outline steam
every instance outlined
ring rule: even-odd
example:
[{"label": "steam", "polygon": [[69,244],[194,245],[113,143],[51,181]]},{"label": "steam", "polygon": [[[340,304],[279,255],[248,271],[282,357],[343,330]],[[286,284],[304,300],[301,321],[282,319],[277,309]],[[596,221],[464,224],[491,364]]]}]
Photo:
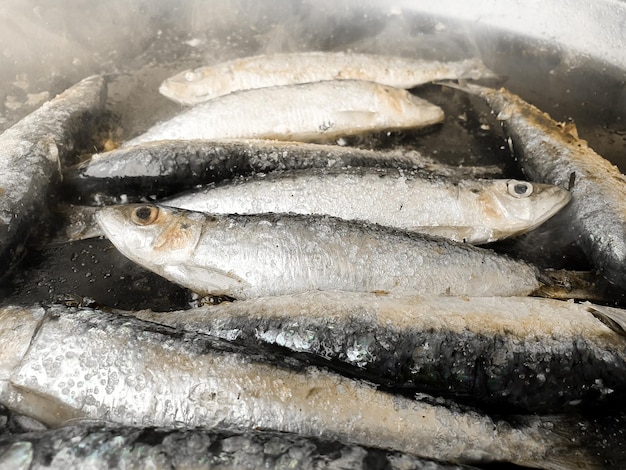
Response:
[{"label": "steam", "polygon": [[380,2],[338,2],[334,0],[270,0],[259,2],[248,0],[234,0],[222,2],[153,0],[109,0],[102,2],[75,0],[42,3],[35,0],[5,0],[0,7],[0,130],[9,126],[53,96],[90,74],[110,74],[113,80],[122,73],[133,76],[134,86],[125,91],[112,86],[112,100],[121,102],[138,93],[144,102],[134,102],[132,106],[146,106],[146,115],[159,117],[159,111],[149,101],[161,102],[156,91],[161,80],[183,69],[255,54],[315,50],[352,50],[356,52],[387,53],[432,59],[450,60],[478,55],[464,33],[435,20],[415,20],[414,15]]}]

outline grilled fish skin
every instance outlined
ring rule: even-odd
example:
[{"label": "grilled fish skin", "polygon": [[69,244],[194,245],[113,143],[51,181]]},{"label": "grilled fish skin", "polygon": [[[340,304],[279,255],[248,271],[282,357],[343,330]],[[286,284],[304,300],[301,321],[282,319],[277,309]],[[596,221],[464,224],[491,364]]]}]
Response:
[{"label": "grilled fish skin", "polygon": [[255,431],[236,432],[231,430],[185,429],[146,427],[116,426],[94,423],[81,423],[47,431],[0,438],[0,464],[13,469],[27,468],[31,470],[59,468],[86,468],[107,470],[111,468],[204,469],[274,469],[287,468],[310,469],[352,469],[373,470],[384,469],[443,470],[470,470],[474,468],[464,465],[448,464],[391,451],[282,433]]},{"label": "grilled fish skin", "polygon": [[212,215],[155,205],[106,206],[96,213],[96,218],[106,235],[122,254],[148,269],[201,295],[224,295],[239,299],[294,293],[312,290],[380,291],[398,294],[500,295],[527,295],[541,287],[540,273],[533,267],[487,250],[439,238],[323,216],[305,216],[278,214],[244,215]]},{"label": "grilled fish skin", "polygon": [[626,342],[589,313],[605,307],[546,299],[523,297],[400,297],[361,293],[320,291],[288,296],[268,297],[245,301],[226,302],[184,311],[162,313],[148,311],[128,312],[132,316],[181,329],[200,332],[247,344],[267,343],[284,347],[291,351],[313,355],[316,362],[388,387],[461,399],[473,405],[511,411],[511,407],[524,412],[550,413],[568,411],[623,400],[626,395]]},{"label": "grilled fish skin", "polygon": [[420,128],[441,122],[445,116],[442,109],[406,91],[366,81],[352,80],[339,80],[280,86],[240,91],[198,105],[164,122],[155,125],[142,134],[124,143],[124,147],[152,141],[174,139],[213,139],[263,138],[267,139],[327,142],[342,136],[382,131]]},{"label": "grilled fish skin", "polygon": [[165,80],[158,90],[164,96],[181,104],[194,105],[239,90],[326,80],[357,79],[366,80],[400,88],[411,88],[434,80],[451,79],[475,79],[493,77],[492,73],[477,58],[448,62],[432,61],[381,55],[334,52],[302,52],[295,53],[264,55],[241,58],[209,66],[183,71]]},{"label": "grilled fish skin", "polygon": [[354,168],[335,171],[313,169],[277,172],[237,179],[225,184],[212,185],[161,201],[165,205],[195,211],[217,214],[251,214],[267,212],[328,215],[348,220],[358,220],[400,229],[444,237],[472,244],[483,244],[521,234],[536,228],[559,211],[571,200],[568,191],[559,187],[509,179],[491,179],[453,180],[425,173],[394,169]]},{"label": "grilled fish skin", "polygon": [[47,218],[47,196],[52,186],[60,180],[60,171],[61,163],[73,150],[79,137],[81,121],[88,116],[92,117],[103,111],[106,95],[106,85],[102,76],[90,76],[52,99],[11,127],[0,134],[0,264],[3,268],[2,276],[5,275],[23,251],[25,241],[44,226]]},{"label": "grilled fish skin", "polygon": [[6,307],[0,311],[0,333],[18,341],[0,351],[0,398],[5,406],[53,427],[77,418],[102,419],[114,424],[186,428],[198,426],[279,431],[416,454],[422,457],[462,463],[506,461],[549,469],[584,468],[601,468],[605,463],[594,449],[580,448],[577,435],[578,428],[570,424],[556,425],[554,420],[536,416],[516,417],[516,425],[487,417],[479,412],[407,399],[378,391],[369,385],[258,350],[252,351],[206,335],[179,331],[161,325],[95,310],[52,306],[44,308]]},{"label": "grilled fish skin", "polygon": [[606,278],[622,288],[626,288],[626,178],[619,169],[594,151],[588,145],[546,114],[505,89],[498,90],[467,84],[458,88],[485,98],[505,128],[506,133],[510,137],[515,154],[525,174],[531,179],[568,188],[572,194],[572,200],[566,211],[571,215],[572,230],[577,232],[581,248]]},{"label": "grilled fish skin", "polygon": [[144,202],[147,196],[159,198],[175,194],[199,185],[228,179],[240,175],[292,169],[315,168],[371,167],[418,168],[446,176],[459,178],[490,177],[503,177],[503,168],[495,165],[459,167],[440,163],[415,151],[374,151],[342,146],[280,141],[249,140],[216,140],[158,141],[93,155],[91,159],[64,171],[63,178],[64,196],[75,203],[91,205],[118,204],[122,202]]}]

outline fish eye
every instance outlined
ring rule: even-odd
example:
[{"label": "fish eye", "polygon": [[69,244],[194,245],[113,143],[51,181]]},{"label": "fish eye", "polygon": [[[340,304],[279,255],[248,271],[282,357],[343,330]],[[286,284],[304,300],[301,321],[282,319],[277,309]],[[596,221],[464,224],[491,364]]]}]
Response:
[{"label": "fish eye", "polygon": [[156,219],[160,210],[156,207],[152,206],[141,206],[136,208],[135,208],[131,214],[131,219],[134,224],[144,226],[153,223]]},{"label": "fish eye", "polygon": [[513,180],[509,180],[507,183],[507,190],[510,195],[517,198],[524,198],[530,196],[533,192],[533,187],[532,183],[523,181]]},{"label": "fish eye", "polygon": [[202,73],[198,71],[192,70],[188,71],[184,74],[184,79],[188,82],[192,82],[200,80],[202,77]]}]

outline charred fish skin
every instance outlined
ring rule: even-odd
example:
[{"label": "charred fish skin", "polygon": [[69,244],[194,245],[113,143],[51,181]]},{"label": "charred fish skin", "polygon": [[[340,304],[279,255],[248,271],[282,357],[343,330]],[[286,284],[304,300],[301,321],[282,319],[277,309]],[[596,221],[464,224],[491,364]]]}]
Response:
[{"label": "charred fish skin", "polygon": [[264,343],[283,347],[301,357],[303,352],[312,356],[315,362],[393,389],[444,396],[484,408],[539,413],[567,412],[621,402],[626,394],[626,342],[589,313],[602,307],[547,299],[516,297],[508,298],[400,297],[329,291],[224,303],[185,311],[163,313],[144,311],[128,314],[145,320],[225,338],[240,343],[253,345]]},{"label": "charred fish skin", "polygon": [[61,162],[71,153],[80,137],[80,122],[87,116],[95,116],[103,111],[106,97],[106,83],[102,76],[91,76],[76,84],[43,105],[0,135],[0,264],[3,268],[3,276],[23,251],[25,240],[43,226],[47,216],[47,196],[52,188],[60,179]]},{"label": "charred fish skin", "polygon": [[124,143],[124,147],[157,140],[204,139],[220,138],[225,139],[254,138],[299,141],[328,142],[342,136],[384,131],[419,128],[439,123],[445,117],[442,109],[406,91],[366,81],[352,80],[340,80],[280,86],[240,91],[198,105],[168,120],[153,126],[144,133]]},{"label": "charred fish skin", "polygon": [[403,294],[493,295],[527,295],[542,286],[537,268],[490,251],[444,239],[324,216],[280,214],[240,215],[213,215],[154,205],[105,206],[96,213],[96,219],[107,236],[121,253],[146,268],[201,295],[224,295],[239,299],[303,292],[313,290],[338,290]]},{"label": "charred fish skin", "polygon": [[479,95],[488,102],[505,128],[512,142],[515,154],[526,175],[531,179],[568,188],[572,194],[572,201],[567,210],[571,214],[572,226],[578,233],[581,247],[594,264],[608,279],[622,288],[626,287],[626,207],[626,178],[619,169],[594,151],[582,140],[575,136],[545,113],[505,89],[495,90],[470,84],[460,87],[471,93]]},{"label": "charred fish skin", "polygon": [[122,202],[142,202],[148,197],[160,198],[191,189],[195,186],[228,179],[241,175],[293,169],[316,168],[370,167],[417,168],[452,177],[497,177],[503,174],[502,168],[492,166],[480,167],[458,167],[439,163],[414,151],[374,151],[348,147],[290,142],[253,140],[192,140],[188,141],[163,141],[153,142],[94,155],[90,160],[66,170],[63,175],[64,197],[76,203],[91,205],[118,204]]},{"label": "charred fish skin", "polygon": [[317,214],[367,222],[404,230],[435,235],[470,244],[484,244],[524,233],[540,225],[567,204],[571,197],[567,190],[559,187],[509,179],[452,180],[423,172],[393,169],[359,168],[348,168],[339,170],[315,169],[276,172],[236,179],[226,184],[210,185],[202,189],[161,201],[163,205],[214,214],[250,214],[271,212],[280,213]]},{"label": "charred fish skin", "polygon": [[[604,462],[602,458],[579,447],[576,436],[570,435],[571,424],[564,423],[555,433],[550,420],[536,416],[518,417],[516,426],[490,417],[473,410],[463,410],[395,396],[376,390],[370,385],[307,366],[294,360],[235,345],[207,335],[185,332],[141,320],[94,310],[50,306],[45,308],[45,318],[40,321],[24,355],[16,356],[13,351],[0,351],[2,362],[17,363],[6,381],[1,382],[3,404],[17,412],[30,416],[50,426],[56,426],[78,418],[105,420],[113,424],[185,428],[202,427],[244,430],[251,429],[296,433],[300,435],[392,450],[457,463],[504,461],[550,469],[562,469],[584,464],[595,469]],[[0,311],[0,325],[4,328],[4,320],[19,317],[29,318],[22,307],[8,307]]]},{"label": "charred fish skin", "polygon": [[479,59],[469,59],[447,62],[434,61],[369,54],[360,54],[340,52],[314,52],[265,55],[241,58],[209,66],[183,71],[165,80],[158,90],[164,96],[179,103],[187,105],[195,105],[239,90],[326,80],[338,80],[353,79],[366,80],[400,88],[411,88],[434,80],[451,79],[476,79],[494,76]]},{"label": "charred fish skin", "polygon": [[0,438],[0,463],[9,468],[28,468],[32,470],[58,468],[85,468],[106,470],[112,468],[169,468],[272,469],[287,468],[310,469],[346,469],[376,470],[381,468],[402,470],[408,468],[416,470],[470,470],[475,468],[465,465],[443,463],[397,452],[321,440],[313,437],[302,437],[291,434],[256,431],[235,432],[231,430],[183,429],[148,427],[114,426],[102,424],[79,424],[42,432]]}]

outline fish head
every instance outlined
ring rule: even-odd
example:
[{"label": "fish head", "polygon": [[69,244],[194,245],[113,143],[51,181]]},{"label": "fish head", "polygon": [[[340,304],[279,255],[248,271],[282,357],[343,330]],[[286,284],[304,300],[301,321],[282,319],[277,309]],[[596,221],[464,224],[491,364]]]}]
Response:
[{"label": "fish head", "polygon": [[496,229],[498,238],[518,235],[534,229],[553,216],[571,201],[571,193],[565,189],[558,186],[512,179],[508,180],[497,179],[477,192],[481,211]]},{"label": "fish head", "polygon": [[169,266],[187,263],[193,258],[194,250],[201,236],[206,216],[203,214],[175,209],[163,206],[144,204],[110,206],[100,209],[96,214],[96,219],[105,234],[122,254],[139,264],[164,276],[164,271]]},{"label": "fish head", "polygon": [[229,92],[229,80],[208,67],[202,67],[202,68],[186,70],[171,77],[163,81],[159,88],[159,92],[164,96],[176,102],[187,105],[195,105]]},{"label": "fish head", "polygon": [[217,266],[201,261],[197,255],[197,248],[204,233],[219,225],[220,221],[217,217],[208,214],[163,206],[143,204],[110,206],[100,209],[96,214],[96,220],[108,238],[123,255],[147,269],[154,272],[171,281],[188,288],[201,295],[233,295],[244,284],[241,279],[229,272],[224,272]]}]

